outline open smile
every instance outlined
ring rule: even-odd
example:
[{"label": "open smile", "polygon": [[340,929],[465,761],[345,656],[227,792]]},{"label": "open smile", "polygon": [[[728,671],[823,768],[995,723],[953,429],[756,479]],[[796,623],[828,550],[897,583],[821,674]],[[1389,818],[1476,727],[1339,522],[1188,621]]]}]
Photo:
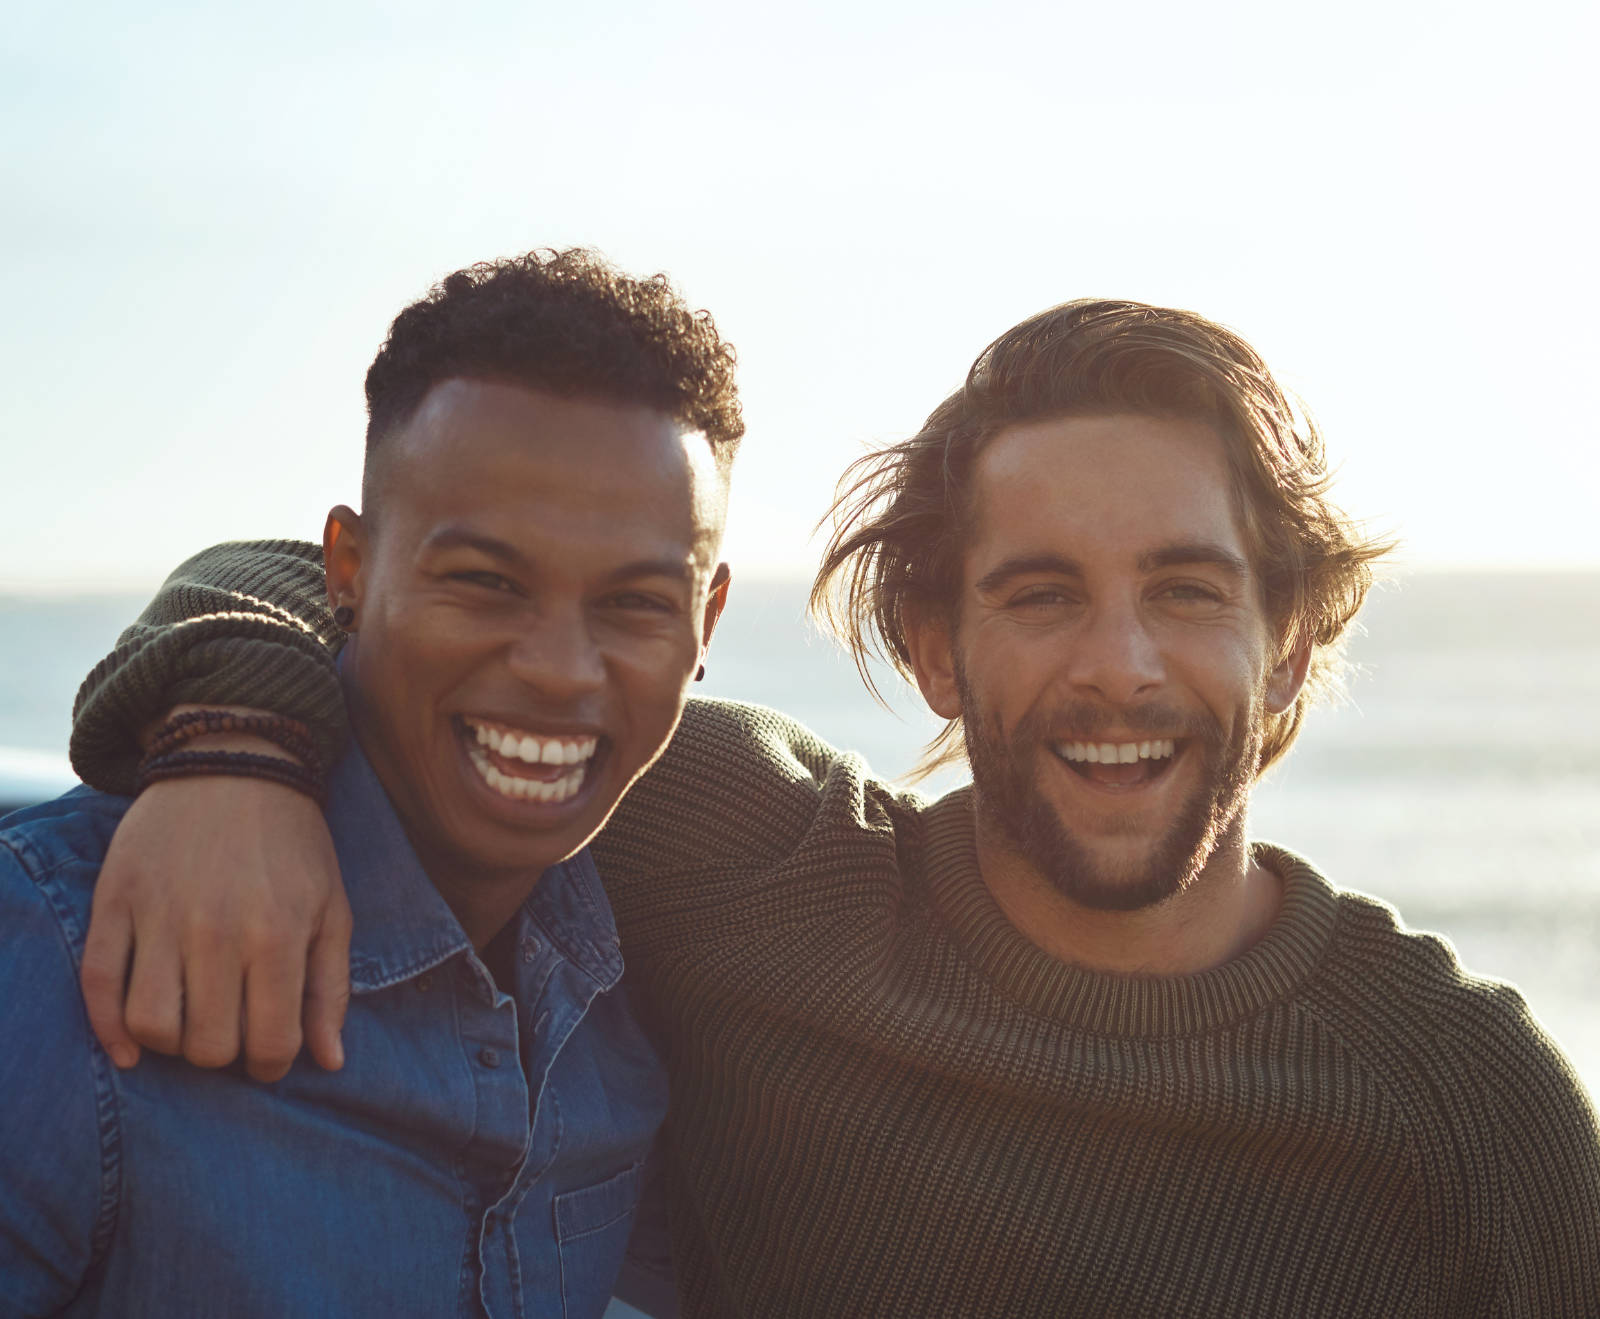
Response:
[{"label": "open smile", "polygon": [[1123,792],[1154,784],[1164,779],[1187,746],[1187,739],[1157,738],[1122,742],[1059,741],[1051,743],[1051,750],[1080,780],[1109,791]]},{"label": "open smile", "polygon": [[458,716],[454,721],[468,759],[485,788],[507,802],[532,805],[560,805],[576,798],[592,778],[594,769],[605,757],[601,738],[591,734],[548,734],[478,717]]}]

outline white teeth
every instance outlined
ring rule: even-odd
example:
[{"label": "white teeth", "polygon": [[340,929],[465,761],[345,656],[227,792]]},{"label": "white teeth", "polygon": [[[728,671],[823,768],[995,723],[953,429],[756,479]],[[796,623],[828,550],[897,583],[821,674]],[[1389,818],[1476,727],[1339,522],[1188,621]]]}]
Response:
[{"label": "white teeth", "polygon": [[504,757],[538,765],[577,765],[591,759],[597,747],[597,739],[591,736],[576,739],[542,738],[531,733],[507,731],[468,720],[477,744]]},{"label": "white teeth", "polygon": [[1055,744],[1056,752],[1069,762],[1130,764],[1142,759],[1160,759],[1172,757],[1175,753],[1174,739],[1155,739],[1147,741],[1116,744],[1112,743],[1073,742]]},{"label": "white teeth", "polygon": [[585,775],[585,767],[579,765],[560,778],[552,781],[542,781],[505,774],[493,765],[482,752],[471,752],[469,758],[490,788],[511,799],[530,799],[544,802],[559,803],[573,796],[581,788]]},{"label": "white teeth", "polygon": [[[483,723],[466,720],[477,746],[469,748],[470,759],[488,786],[509,799],[557,803],[567,800],[579,791],[599,741],[594,736],[573,739],[547,738],[521,731],[509,731]],[[554,780],[542,780],[505,773],[489,760],[488,751],[507,759],[533,765],[566,767],[567,771]]]}]

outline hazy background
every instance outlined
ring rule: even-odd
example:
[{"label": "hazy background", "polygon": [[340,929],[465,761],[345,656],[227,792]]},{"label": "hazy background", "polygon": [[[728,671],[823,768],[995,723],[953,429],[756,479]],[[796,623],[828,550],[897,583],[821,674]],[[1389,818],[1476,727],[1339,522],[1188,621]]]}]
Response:
[{"label": "hazy background", "polygon": [[1221,4],[677,3],[86,4],[15,7],[0,33],[4,278],[0,591],[147,586],[196,546],[231,535],[317,533],[327,507],[357,494],[364,371],[396,310],[457,265],[544,244],[593,243],[631,271],[668,270],[740,348],[749,427],[728,551],[742,571],[805,572],[808,534],[850,456],[914,428],[994,334],[1046,304],[1089,293],[1188,305],[1240,329],[1314,406],[1344,467],[1347,502],[1403,531],[1412,563],[1600,565],[1593,525],[1600,456],[1589,386],[1596,354],[1595,5],[1584,3]]},{"label": "hazy background", "polygon": [[363,374],[394,313],[453,267],[539,245],[594,244],[632,272],[669,271],[739,347],[748,426],[727,546],[737,578],[706,690],[783,704],[892,774],[909,767],[925,722],[875,715],[841,661],[799,621],[799,585],[818,552],[808,537],[848,459],[914,429],[994,334],[1049,303],[1091,293],[1191,306],[1244,332],[1324,422],[1347,505],[1403,537],[1407,585],[1371,610],[1352,706],[1313,720],[1302,745],[1260,797],[1256,826],[1455,939],[1472,965],[1519,981],[1595,1089],[1600,1087],[1600,1029],[1592,1006],[1600,922],[1600,443],[1591,396],[1599,339],[1595,141],[1600,13],[1592,3],[1074,4],[515,4],[36,5],[10,13],[0,35],[0,259],[8,314],[1,319],[0,740],[60,761],[72,688],[133,607],[180,558],[219,538],[318,534],[328,506],[358,496]]}]

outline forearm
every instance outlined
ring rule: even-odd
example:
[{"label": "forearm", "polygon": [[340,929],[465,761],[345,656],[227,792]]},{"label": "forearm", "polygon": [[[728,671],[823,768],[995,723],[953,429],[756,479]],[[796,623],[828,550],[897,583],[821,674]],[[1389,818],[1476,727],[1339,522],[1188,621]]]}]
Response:
[{"label": "forearm", "polygon": [[71,753],[74,768],[84,780],[107,792],[132,792],[141,730],[177,703],[246,705],[298,718],[311,728],[327,764],[337,758],[348,732],[334,661],[342,638],[327,608],[319,548],[303,541],[232,542],[210,548],[184,563],[170,576],[141,616],[83,682],[74,707]]}]

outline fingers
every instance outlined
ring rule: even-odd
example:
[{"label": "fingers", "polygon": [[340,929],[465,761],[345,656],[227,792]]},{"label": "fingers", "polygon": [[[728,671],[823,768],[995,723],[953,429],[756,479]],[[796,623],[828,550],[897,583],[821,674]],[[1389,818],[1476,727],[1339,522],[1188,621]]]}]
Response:
[{"label": "fingers", "polygon": [[80,969],[81,986],[92,1030],[117,1067],[125,1069],[136,1065],[140,1047],[126,1027],[123,1010],[123,1000],[133,942],[132,917],[122,905],[110,902],[102,903],[97,893]]},{"label": "fingers", "polygon": [[293,944],[265,951],[251,960],[245,974],[245,1052],[247,1069],[253,1078],[266,1082],[279,1080],[289,1071],[301,1046],[300,1002],[306,974],[305,950]]},{"label": "fingers", "polygon": [[127,1032],[140,1044],[163,1054],[177,1054],[182,1050],[184,1006],[182,968],[177,942],[166,929],[156,926],[138,939],[134,949],[132,972],[128,980],[124,1016]]},{"label": "fingers", "polygon": [[242,971],[236,945],[206,929],[194,929],[184,943],[180,974],[182,978],[182,1053],[188,1061],[203,1068],[220,1068],[232,1061],[239,1051]]},{"label": "fingers", "polygon": [[342,902],[329,915],[311,946],[308,959],[303,1017],[305,1037],[314,1059],[326,1070],[339,1070],[344,1061],[341,1031],[349,1000],[348,950],[351,926],[348,906]]}]

